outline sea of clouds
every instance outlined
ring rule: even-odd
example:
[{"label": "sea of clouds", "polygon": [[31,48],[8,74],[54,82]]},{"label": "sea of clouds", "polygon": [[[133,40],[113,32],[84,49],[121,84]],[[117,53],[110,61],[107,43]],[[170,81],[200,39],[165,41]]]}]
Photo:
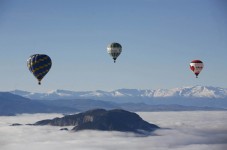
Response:
[{"label": "sea of clouds", "polygon": [[[79,132],[63,131],[58,130],[62,127],[44,126],[30,126],[26,125],[18,126],[10,126],[11,124],[16,123],[26,124],[35,122],[44,119],[50,119],[63,116],[60,114],[25,114],[16,116],[4,117],[0,117],[0,150],[76,150],[132,150],[227,150],[227,111],[190,111],[186,112],[143,112],[138,113],[143,119],[151,123],[153,123],[163,128],[154,132],[154,136],[139,136],[132,133],[111,132],[99,131],[81,131]],[[73,127],[67,127],[70,129]]]}]

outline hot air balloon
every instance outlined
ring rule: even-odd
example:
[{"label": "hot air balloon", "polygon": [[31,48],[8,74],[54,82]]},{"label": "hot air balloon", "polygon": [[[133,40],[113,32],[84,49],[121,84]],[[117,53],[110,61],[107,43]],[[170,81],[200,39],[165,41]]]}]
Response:
[{"label": "hot air balloon", "polygon": [[118,43],[111,43],[109,46],[108,44],[107,51],[113,59],[115,64],[117,57],[121,54],[122,50],[122,46]]},{"label": "hot air balloon", "polygon": [[31,73],[37,78],[39,86],[41,83],[41,81],[44,77],[49,71],[52,65],[52,61],[51,61],[50,57],[44,54],[33,54],[35,55],[31,55],[27,61],[27,65]]},{"label": "hot air balloon", "polygon": [[190,68],[194,73],[196,76],[197,79],[200,72],[201,72],[204,66],[203,62],[200,60],[193,60],[190,64]]}]

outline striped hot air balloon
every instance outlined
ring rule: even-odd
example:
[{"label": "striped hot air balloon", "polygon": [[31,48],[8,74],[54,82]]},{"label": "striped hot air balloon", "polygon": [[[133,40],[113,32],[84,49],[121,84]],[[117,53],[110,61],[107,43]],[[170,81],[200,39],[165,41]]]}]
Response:
[{"label": "striped hot air balloon", "polygon": [[197,79],[198,77],[198,76],[202,70],[204,66],[203,62],[200,60],[194,60],[192,61],[191,61],[190,65],[190,69],[193,71],[196,76]]},{"label": "striped hot air balloon", "polygon": [[31,73],[35,76],[38,81],[39,86],[41,83],[41,81],[44,77],[49,71],[52,65],[52,61],[51,61],[50,57],[44,54],[35,54],[31,56],[30,56],[28,60],[27,61],[27,65]]}]

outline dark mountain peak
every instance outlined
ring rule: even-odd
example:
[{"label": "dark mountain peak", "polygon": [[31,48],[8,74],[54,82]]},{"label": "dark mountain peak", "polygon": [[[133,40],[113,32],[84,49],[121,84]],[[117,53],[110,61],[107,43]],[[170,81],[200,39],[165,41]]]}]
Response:
[{"label": "dark mountain peak", "polygon": [[55,118],[51,120],[49,119],[36,122],[34,125],[43,125],[64,126],[75,126],[72,130],[76,131],[83,130],[93,130],[112,131],[133,132],[145,131],[148,132],[154,131],[154,130],[159,128],[159,127],[153,124],[151,124],[143,120],[140,116],[135,113],[134,113],[120,109],[116,109],[107,111],[108,110],[102,109],[93,109],[95,110],[91,110],[81,113],[72,115],[68,115],[61,118]]},{"label": "dark mountain peak", "polygon": [[88,114],[99,115],[103,114],[107,112],[107,110],[103,109],[91,109],[93,110],[89,110],[83,113],[84,114]]}]

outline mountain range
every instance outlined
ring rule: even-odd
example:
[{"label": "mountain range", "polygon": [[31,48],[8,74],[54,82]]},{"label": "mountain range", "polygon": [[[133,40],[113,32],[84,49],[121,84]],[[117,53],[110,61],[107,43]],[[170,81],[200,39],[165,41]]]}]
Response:
[{"label": "mountain range", "polygon": [[32,99],[45,100],[67,99],[76,99],[80,98],[89,99],[95,99],[106,100],[120,98],[146,98],[150,99],[161,98],[202,98],[219,99],[223,99],[227,98],[227,89],[225,88],[216,87],[208,86],[189,86],[187,87],[176,88],[168,89],[147,90],[135,89],[120,89],[112,91],[104,91],[100,90],[92,91],[81,91],[59,90],[55,90],[44,93],[37,93],[25,91],[18,90],[10,91],[11,93]]},{"label": "mountain range", "polygon": [[126,89],[122,89],[109,92],[103,91],[89,91],[79,92],[63,90],[58,90],[45,93],[35,93],[24,91],[17,90],[9,92],[0,92],[0,115],[12,115],[24,113],[66,113],[64,114],[79,112],[94,109],[100,108],[109,110],[112,109],[122,109],[131,111],[135,112],[140,111],[177,111],[212,110],[227,110],[227,90],[223,88],[208,87],[202,86],[195,86],[193,87],[189,87],[170,89],[148,90]]}]

